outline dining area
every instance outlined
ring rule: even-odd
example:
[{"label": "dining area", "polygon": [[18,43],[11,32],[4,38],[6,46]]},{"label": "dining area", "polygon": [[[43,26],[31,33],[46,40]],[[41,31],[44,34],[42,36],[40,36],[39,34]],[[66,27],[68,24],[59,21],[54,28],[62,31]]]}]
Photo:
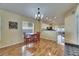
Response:
[{"label": "dining area", "polygon": [[22,26],[23,38],[24,43],[27,44],[36,42],[40,41],[40,32],[36,32],[34,28],[34,23],[25,21],[23,21],[22,24]]},{"label": "dining area", "polygon": [[27,44],[36,42],[40,41],[40,32],[34,33],[25,33],[24,31],[24,43]]}]

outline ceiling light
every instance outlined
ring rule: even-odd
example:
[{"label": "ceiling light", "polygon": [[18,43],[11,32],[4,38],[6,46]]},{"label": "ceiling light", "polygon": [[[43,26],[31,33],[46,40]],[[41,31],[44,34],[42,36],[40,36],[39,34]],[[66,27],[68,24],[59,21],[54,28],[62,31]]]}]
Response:
[{"label": "ceiling light", "polygon": [[40,13],[40,8],[38,8],[38,11],[36,15],[35,13],[35,19],[39,20],[43,18],[43,14]]},{"label": "ceiling light", "polygon": [[54,18],[56,18],[55,16]]}]

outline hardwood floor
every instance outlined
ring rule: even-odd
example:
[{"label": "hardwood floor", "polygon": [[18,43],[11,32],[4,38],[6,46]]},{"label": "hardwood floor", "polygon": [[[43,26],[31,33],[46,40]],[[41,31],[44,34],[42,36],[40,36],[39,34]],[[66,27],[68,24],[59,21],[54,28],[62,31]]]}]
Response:
[{"label": "hardwood floor", "polygon": [[40,42],[33,43],[25,44],[23,43],[15,45],[8,47],[0,49],[0,55],[3,56],[26,56],[30,55],[31,57],[31,55],[36,56],[63,56],[64,54],[64,46],[62,45],[60,45],[53,41],[49,40],[41,39]]}]

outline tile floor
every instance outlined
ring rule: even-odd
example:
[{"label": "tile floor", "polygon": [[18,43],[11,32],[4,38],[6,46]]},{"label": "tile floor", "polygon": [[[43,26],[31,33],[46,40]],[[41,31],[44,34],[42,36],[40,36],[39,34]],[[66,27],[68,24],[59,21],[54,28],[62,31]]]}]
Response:
[{"label": "tile floor", "polygon": [[69,45],[65,45],[65,49],[64,47],[65,51],[64,52],[65,54],[63,55],[68,56],[79,56],[79,47],[77,47]]}]

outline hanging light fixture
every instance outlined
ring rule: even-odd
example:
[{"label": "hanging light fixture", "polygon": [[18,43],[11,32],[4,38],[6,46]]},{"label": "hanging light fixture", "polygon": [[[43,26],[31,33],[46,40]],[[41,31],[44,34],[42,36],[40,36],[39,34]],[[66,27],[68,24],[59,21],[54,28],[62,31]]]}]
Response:
[{"label": "hanging light fixture", "polygon": [[38,8],[38,11],[36,15],[35,13],[35,19],[39,20],[43,18],[43,14],[40,14],[40,8]]}]

